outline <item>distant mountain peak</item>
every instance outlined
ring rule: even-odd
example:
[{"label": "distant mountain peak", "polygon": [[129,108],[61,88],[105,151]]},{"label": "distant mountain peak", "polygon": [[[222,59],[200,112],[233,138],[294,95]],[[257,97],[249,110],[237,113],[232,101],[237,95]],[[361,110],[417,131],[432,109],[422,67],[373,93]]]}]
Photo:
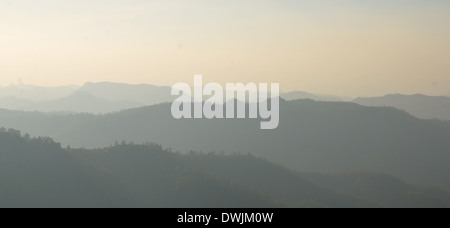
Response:
[{"label": "distant mountain peak", "polygon": [[171,95],[171,88],[166,86],[157,86],[146,84],[128,84],[109,82],[99,82],[95,83],[89,82],[83,85],[78,91],[87,92],[97,97],[108,100],[113,101],[132,101],[141,103],[145,105],[150,105],[172,101],[174,99]]}]

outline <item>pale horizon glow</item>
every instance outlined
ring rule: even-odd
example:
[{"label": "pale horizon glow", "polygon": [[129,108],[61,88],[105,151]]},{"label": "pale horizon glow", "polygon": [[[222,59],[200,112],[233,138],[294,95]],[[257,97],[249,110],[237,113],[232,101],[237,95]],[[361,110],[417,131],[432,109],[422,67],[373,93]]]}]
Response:
[{"label": "pale horizon glow", "polygon": [[297,90],[318,93],[352,97],[363,96],[377,96],[395,93],[409,94],[450,95],[450,65],[447,60],[450,49],[450,2],[442,0],[382,0],[378,1],[326,0],[309,1],[267,0],[219,0],[215,1],[199,0],[175,0],[171,1],[153,0],[61,0],[0,0],[0,86],[21,83],[45,86],[81,85],[87,82],[113,82],[133,84],[148,84],[170,86],[179,82],[192,83],[193,74],[202,74],[206,83],[211,82],[225,83],[230,82],[280,83],[280,89],[285,92]]}]

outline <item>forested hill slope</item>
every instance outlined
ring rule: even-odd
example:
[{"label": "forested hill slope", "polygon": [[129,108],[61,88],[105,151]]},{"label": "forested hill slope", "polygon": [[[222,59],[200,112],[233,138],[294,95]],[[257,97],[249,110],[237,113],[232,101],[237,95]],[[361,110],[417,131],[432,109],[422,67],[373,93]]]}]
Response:
[{"label": "forested hill slope", "polygon": [[233,185],[229,182],[189,168],[181,162],[177,155],[165,151],[155,145],[143,146],[124,145],[97,151],[74,151],[61,148],[59,144],[48,138],[31,139],[27,136],[22,137],[18,131],[0,129],[0,207],[266,207],[283,206],[255,192],[250,191],[240,186]]}]

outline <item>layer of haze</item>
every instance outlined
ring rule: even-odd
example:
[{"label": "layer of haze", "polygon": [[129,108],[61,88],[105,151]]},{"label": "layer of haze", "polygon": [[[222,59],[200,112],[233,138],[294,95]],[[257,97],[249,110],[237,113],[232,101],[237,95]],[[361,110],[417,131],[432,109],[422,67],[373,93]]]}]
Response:
[{"label": "layer of haze", "polygon": [[229,82],[280,82],[282,91],[299,90],[349,96],[361,96],[382,95],[388,93],[424,93],[432,95],[450,95],[450,65],[447,60],[450,49],[450,1],[438,0],[381,0],[377,1],[335,0],[296,1],[280,0],[176,0],[172,1],[152,0],[39,0],[0,0],[0,85],[6,85],[19,82],[40,85],[51,86],[83,83],[87,81],[111,81],[129,83],[147,83],[161,85],[171,85],[178,82],[192,82],[194,74],[201,73],[206,81]]}]

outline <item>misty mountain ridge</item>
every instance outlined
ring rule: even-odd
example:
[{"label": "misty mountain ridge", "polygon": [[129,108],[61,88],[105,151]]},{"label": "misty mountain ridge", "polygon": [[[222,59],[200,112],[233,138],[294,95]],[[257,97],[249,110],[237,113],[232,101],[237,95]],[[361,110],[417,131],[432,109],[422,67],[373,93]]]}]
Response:
[{"label": "misty mountain ridge", "polygon": [[394,107],[399,109],[404,110],[413,115],[420,118],[427,119],[431,119],[450,120],[450,97],[440,96],[429,96],[421,94],[410,95],[393,94],[380,97],[357,98],[353,101],[361,105],[370,106],[382,107],[383,106],[390,107]]},{"label": "misty mountain ridge", "polygon": [[409,182],[434,185],[450,188],[450,183],[447,175],[450,171],[448,164],[450,158],[449,149],[450,126],[442,122],[418,119],[403,111],[393,108],[367,107],[352,103],[318,102],[307,100],[286,101],[280,100],[280,126],[274,130],[259,130],[260,119],[191,119],[175,120],[170,113],[170,104],[163,104],[133,109],[105,115],[58,115],[0,110],[0,125],[5,127],[19,129],[34,135],[50,136],[61,143],[74,147],[101,148],[122,140],[143,143],[149,141],[159,143],[165,147],[184,152],[191,150],[208,152],[213,151],[231,153],[241,152],[263,157],[271,161],[283,164],[292,169],[301,171],[336,172],[360,170],[371,170],[390,174],[401,178]]},{"label": "misty mountain ridge", "polygon": [[[174,100],[178,97],[171,95],[171,87],[165,86],[157,86],[146,84],[128,84],[108,82],[103,82],[93,83],[89,82],[81,86],[43,87],[21,84],[8,87],[0,87],[0,108],[12,110],[50,112],[66,112],[102,114],[112,112],[169,102]],[[350,99],[329,95],[318,95],[300,91],[286,93],[282,93],[280,97],[287,100],[307,99],[319,101],[342,101]],[[203,96],[204,102],[211,97]]]},{"label": "misty mountain ridge", "polygon": [[0,88],[0,108],[12,110],[48,112],[86,113],[101,114],[113,112],[172,101],[175,98],[170,95],[171,90],[170,87],[162,87],[143,84],[139,85],[134,85],[105,82],[99,83],[87,83],[80,87],[71,86],[65,87],[43,87],[22,85]]},{"label": "misty mountain ridge", "polygon": [[111,101],[122,101],[127,100],[141,103],[145,105],[151,105],[173,101],[174,97],[171,94],[171,87],[165,86],[157,86],[146,84],[137,84],[137,85],[117,83],[107,82],[101,82],[97,83],[86,83],[77,91],[90,93],[94,96]]},{"label": "misty mountain ridge", "polygon": [[[128,84],[108,82],[103,82],[93,83],[89,82],[81,86],[42,87],[22,84],[6,87],[0,87],[0,108],[15,110],[30,111],[53,112],[83,112],[97,114],[101,114],[169,102],[171,102],[178,97],[171,95],[171,87],[167,86],[157,86],[146,84]],[[366,106],[387,107],[393,107],[404,110],[417,117],[427,119],[433,119],[450,120],[450,98],[442,96],[438,97],[428,96],[420,94],[410,95],[393,94],[381,97],[365,98],[362,97],[354,99],[353,102]],[[289,101],[303,99],[318,101],[338,102],[351,100],[351,98],[342,97],[331,95],[324,95],[316,94],[300,91],[285,93],[281,93],[280,97]],[[91,99],[84,99],[80,94],[91,94]],[[204,95],[202,100],[206,101],[209,97]]]},{"label": "misty mountain ridge", "polygon": [[144,104],[133,101],[111,101],[99,98],[89,93],[77,91],[66,97],[55,100],[35,102],[37,101],[24,100],[13,98],[0,98],[0,107],[6,109],[12,110],[45,112],[78,113],[83,113],[104,114],[144,106]]}]

